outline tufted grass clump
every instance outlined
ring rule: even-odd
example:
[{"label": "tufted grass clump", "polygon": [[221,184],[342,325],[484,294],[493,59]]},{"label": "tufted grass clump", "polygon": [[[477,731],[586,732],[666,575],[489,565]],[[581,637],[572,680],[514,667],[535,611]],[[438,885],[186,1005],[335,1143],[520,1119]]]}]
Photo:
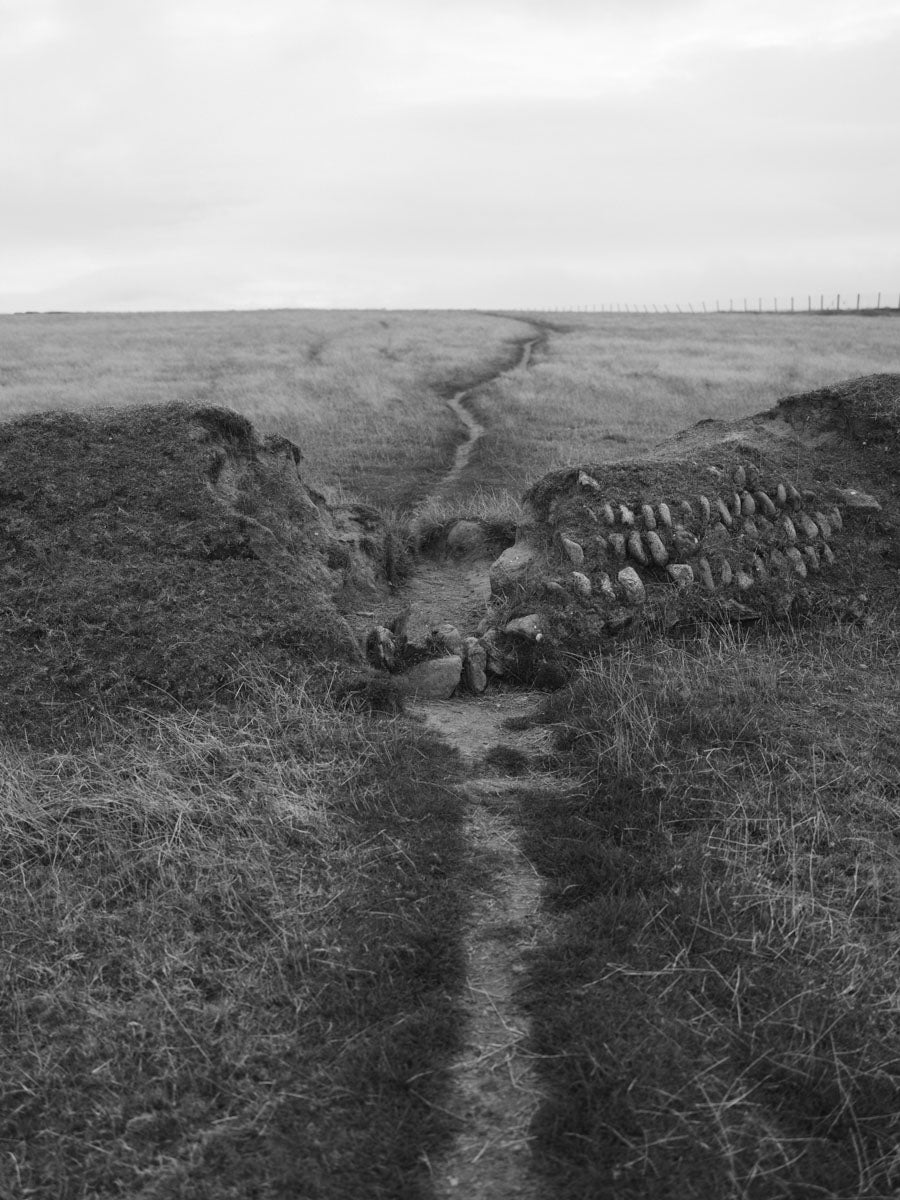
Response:
[{"label": "tufted grass clump", "polygon": [[528,992],[534,1039],[549,1095],[536,1121],[539,1162],[559,1197],[846,1197],[892,1195],[900,1182],[896,930],[900,904],[896,839],[900,770],[896,629],[886,621],[863,627],[833,625],[803,634],[712,632],[694,645],[636,644],[586,665],[574,687],[549,701],[561,758],[577,782],[567,800],[533,796],[524,818],[530,852],[545,878],[556,921],[553,938],[533,960]]}]

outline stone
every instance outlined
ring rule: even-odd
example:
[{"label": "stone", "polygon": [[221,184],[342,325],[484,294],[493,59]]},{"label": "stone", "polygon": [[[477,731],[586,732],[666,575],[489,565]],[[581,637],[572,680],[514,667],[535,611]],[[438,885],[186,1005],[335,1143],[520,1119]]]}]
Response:
[{"label": "stone", "polygon": [[375,626],[367,635],[365,645],[367,659],[375,668],[390,671],[396,667],[396,647],[393,633],[384,626]]},{"label": "stone", "polygon": [[617,578],[627,603],[633,607],[642,605],[646,599],[646,592],[641,578],[632,567],[625,567],[618,572]]},{"label": "stone", "polygon": [[765,580],[768,576],[768,572],[763,558],[758,554],[754,554],[751,559],[751,567],[755,575],[760,579]]},{"label": "stone", "polygon": [[534,562],[537,552],[535,547],[525,542],[520,542],[508,548],[495,560],[490,569],[490,586],[493,593],[503,592],[523,579]]},{"label": "stone", "polygon": [[820,571],[820,563],[815,547],[808,545],[804,547],[802,552],[808,568],[814,572]]},{"label": "stone", "polygon": [[821,548],[821,552],[826,564],[830,566],[834,564],[835,560],[835,556],[830,546],[826,543],[824,543]]},{"label": "stone", "polygon": [[572,582],[576,594],[583,598],[589,598],[592,591],[592,586],[589,577],[582,572],[574,571],[572,574]]},{"label": "stone", "polygon": [[444,622],[430,630],[429,640],[435,648],[448,655],[463,655],[464,638],[456,627],[448,622]]},{"label": "stone", "polygon": [[710,593],[714,593],[715,589],[715,585],[709,561],[704,557],[698,558],[697,568],[700,581],[705,590]]},{"label": "stone", "polygon": [[616,593],[609,575],[603,572],[599,577],[598,582],[599,589],[604,598],[610,601],[617,601]]},{"label": "stone", "polygon": [[609,502],[604,502],[601,512],[604,520],[608,525],[613,526],[616,521],[615,515],[612,507]]},{"label": "stone", "polygon": [[557,580],[544,580],[541,585],[543,592],[563,604],[567,599],[567,592],[563,585]]},{"label": "stone", "polygon": [[741,499],[739,493],[735,492],[732,495],[730,503],[730,509],[731,513],[734,518],[739,518],[742,514]]},{"label": "stone", "polygon": [[656,566],[661,567],[665,567],[669,560],[669,556],[664,544],[658,534],[651,530],[645,533],[645,541],[651,558]]},{"label": "stone", "polygon": [[577,479],[578,485],[586,489],[596,492],[601,492],[600,484],[591,476],[582,470],[579,473]]},{"label": "stone", "polygon": [[694,573],[692,568],[689,564],[677,563],[672,563],[667,568],[667,573],[673,583],[682,588],[688,587],[694,583]]},{"label": "stone", "polygon": [[806,538],[811,541],[816,539],[819,535],[819,530],[817,526],[807,513],[800,511],[797,515],[796,524],[800,526]]},{"label": "stone", "polygon": [[787,492],[784,483],[778,483],[776,490],[776,502],[779,507],[785,507],[787,503]]},{"label": "stone", "polygon": [[634,617],[633,612],[620,606],[610,611],[605,622],[605,630],[611,634],[617,634],[633,623]]},{"label": "stone", "polygon": [[657,524],[653,509],[650,504],[645,503],[641,505],[641,512],[644,523],[646,529],[651,531],[656,529]]},{"label": "stone", "polygon": [[727,528],[731,528],[733,521],[730,511],[722,498],[717,497],[716,502],[717,511],[722,522]]},{"label": "stone", "polygon": [[612,550],[616,557],[623,558],[626,556],[626,543],[624,535],[617,532],[615,532],[608,535],[608,541]]},{"label": "stone", "polygon": [[465,639],[464,646],[463,669],[463,679],[468,690],[473,693],[480,695],[485,691],[487,684],[487,650],[481,641],[474,637],[470,636]]},{"label": "stone", "polygon": [[741,511],[743,516],[748,517],[754,516],[756,509],[756,503],[752,495],[746,491],[741,492]]},{"label": "stone", "polygon": [[595,534],[593,540],[593,547],[597,554],[604,556],[607,554],[609,548],[607,540],[603,535]]},{"label": "stone", "polygon": [[722,586],[728,587],[732,583],[733,577],[732,569],[728,561],[723,561],[720,571],[720,578]]},{"label": "stone", "polygon": [[825,515],[819,511],[815,511],[814,518],[823,539],[830,539],[832,535],[831,523]]},{"label": "stone", "polygon": [[807,578],[807,568],[803,558],[800,552],[796,547],[792,545],[785,551],[785,555],[796,573],[802,578]]},{"label": "stone", "polygon": [[754,464],[751,463],[746,465],[746,472],[747,482],[750,488],[754,489],[758,487],[760,479],[760,473],[758,467]]},{"label": "stone", "polygon": [[629,555],[636,561],[642,565],[646,566],[650,562],[644,549],[641,537],[637,530],[632,530],[627,537],[627,547]]},{"label": "stone", "polygon": [[840,501],[846,508],[857,511],[881,511],[881,506],[877,499],[871,495],[851,488],[837,490]]},{"label": "stone", "polygon": [[531,641],[541,641],[542,635],[540,617],[536,614],[530,614],[509,621],[504,628],[504,632],[508,635],[522,638]]},{"label": "stone", "polygon": [[409,671],[397,678],[401,692],[406,696],[415,699],[449,699],[460,684],[463,662],[461,655],[450,655],[445,657],[425,661],[412,667]]},{"label": "stone", "polygon": [[659,522],[667,529],[671,530],[673,526],[673,522],[669,506],[665,502],[661,502],[658,506],[658,512]]},{"label": "stone", "polygon": [[497,629],[493,628],[485,632],[481,640],[486,652],[487,659],[486,670],[490,674],[502,679],[510,673],[514,665],[514,656],[510,655],[502,646],[500,640],[500,635]]},{"label": "stone", "polygon": [[576,566],[582,565],[584,561],[584,552],[582,547],[579,543],[564,535],[562,535],[560,540],[564,551],[572,564]]},{"label": "stone", "polygon": [[784,534],[790,543],[795,543],[797,540],[797,533],[793,521],[786,514],[782,516],[781,527]]},{"label": "stone", "polygon": [[800,493],[794,485],[789,482],[786,486],[788,500],[796,507],[800,507],[802,504],[802,497]]},{"label": "stone", "polygon": [[735,581],[740,591],[746,591],[753,587],[754,582],[752,576],[742,569],[738,569],[735,575]]},{"label": "stone", "polygon": [[843,528],[843,520],[839,509],[835,506],[829,511],[829,517],[832,527],[836,531],[841,531]]},{"label": "stone", "polygon": [[770,518],[774,517],[777,512],[776,506],[772,500],[765,491],[759,490],[753,493],[759,507],[766,516]]},{"label": "stone", "polygon": [[709,499],[704,495],[700,495],[699,500],[699,505],[701,513],[701,520],[703,525],[705,526],[709,523],[711,516],[711,507]]},{"label": "stone", "polygon": [[759,530],[755,521],[750,517],[746,517],[742,523],[742,531],[745,537],[754,541],[758,541],[760,536]]},{"label": "stone", "polygon": [[469,520],[458,520],[452,525],[447,533],[446,542],[447,549],[450,554],[457,556],[474,553],[484,547],[486,539],[485,529],[480,522]]},{"label": "stone", "polygon": [[786,574],[790,572],[791,568],[787,559],[777,548],[773,548],[770,553],[769,558],[769,562],[771,569],[780,574]]},{"label": "stone", "polygon": [[633,511],[627,506],[621,503],[619,507],[619,512],[621,523],[627,527],[633,527],[635,523],[635,517]]},{"label": "stone", "polygon": [[739,491],[745,487],[746,483],[746,475],[743,466],[739,465],[734,468],[732,477],[734,485]]},{"label": "stone", "polygon": [[691,504],[686,500],[682,500],[679,504],[679,511],[684,522],[692,523],[694,519],[694,514]]}]

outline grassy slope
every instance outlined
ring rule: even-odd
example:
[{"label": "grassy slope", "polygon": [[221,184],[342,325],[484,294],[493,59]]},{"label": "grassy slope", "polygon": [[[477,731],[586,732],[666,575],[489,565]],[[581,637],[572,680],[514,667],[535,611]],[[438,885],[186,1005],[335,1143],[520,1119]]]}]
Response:
[{"label": "grassy slope", "polygon": [[475,408],[490,429],[475,453],[481,481],[519,493],[548,469],[574,461],[613,459],[636,454],[702,418],[736,418],[770,407],[778,397],[858,375],[900,370],[900,321],[894,318],[719,317],[587,316],[567,315],[536,350],[530,371],[498,380],[479,395]]},{"label": "grassy slope", "polygon": [[375,503],[403,505],[421,498],[443,470],[460,436],[458,422],[445,403],[448,394],[516,360],[515,345],[531,332],[528,324],[469,313],[401,313],[287,311],[250,313],[0,316],[0,418],[55,407],[79,409],[96,404],[140,404],[185,401],[224,405],[247,415],[262,433],[276,432],[300,444],[315,479]]}]

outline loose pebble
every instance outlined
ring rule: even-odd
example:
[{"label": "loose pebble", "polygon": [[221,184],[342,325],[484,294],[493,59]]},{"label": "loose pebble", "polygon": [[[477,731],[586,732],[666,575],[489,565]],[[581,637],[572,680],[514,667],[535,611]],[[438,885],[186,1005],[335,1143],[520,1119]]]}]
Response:
[{"label": "loose pebble", "polygon": [[668,562],[669,556],[664,544],[658,534],[652,530],[645,533],[645,540],[650,556],[655,564],[660,567],[664,567]]}]

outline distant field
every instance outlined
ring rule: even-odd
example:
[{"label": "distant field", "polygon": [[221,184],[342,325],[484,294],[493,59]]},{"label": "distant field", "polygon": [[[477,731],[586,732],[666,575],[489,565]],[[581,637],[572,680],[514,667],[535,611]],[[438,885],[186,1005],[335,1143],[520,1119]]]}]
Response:
[{"label": "distant field", "polygon": [[98,404],[141,404],[180,401],[225,405],[248,415],[263,431],[279,433],[300,444],[315,481],[336,486],[376,503],[408,503],[421,497],[441,472],[461,437],[458,422],[445,403],[449,391],[470,384],[515,360],[517,342],[528,336],[531,327],[516,321],[470,313],[275,311],[242,313],[0,315],[0,418],[51,408],[81,409]]},{"label": "distant field", "polygon": [[482,388],[474,404],[489,431],[476,450],[469,482],[519,493],[542,472],[568,461],[615,458],[641,450],[703,417],[736,417],[768,406],[779,396],[863,373],[900,370],[900,322],[890,317],[621,316],[578,314],[552,319],[462,313],[277,311],[250,313],[0,316],[0,417],[53,407],[195,401],[226,405],[245,413],[263,429],[288,436],[303,448],[310,476],[379,504],[410,505],[428,491],[449,461],[461,432],[445,401],[450,392],[513,364],[518,344],[530,335],[543,334],[529,367]]},{"label": "distant field", "polygon": [[703,418],[733,419],[769,407],[781,396],[863,374],[900,370],[900,321],[891,317],[869,318],[845,317],[621,316],[567,313],[535,352],[529,371],[502,378],[480,393],[475,407],[489,429],[475,456],[485,479],[519,492],[547,470],[565,463],[610,460],[640,452]]}]

